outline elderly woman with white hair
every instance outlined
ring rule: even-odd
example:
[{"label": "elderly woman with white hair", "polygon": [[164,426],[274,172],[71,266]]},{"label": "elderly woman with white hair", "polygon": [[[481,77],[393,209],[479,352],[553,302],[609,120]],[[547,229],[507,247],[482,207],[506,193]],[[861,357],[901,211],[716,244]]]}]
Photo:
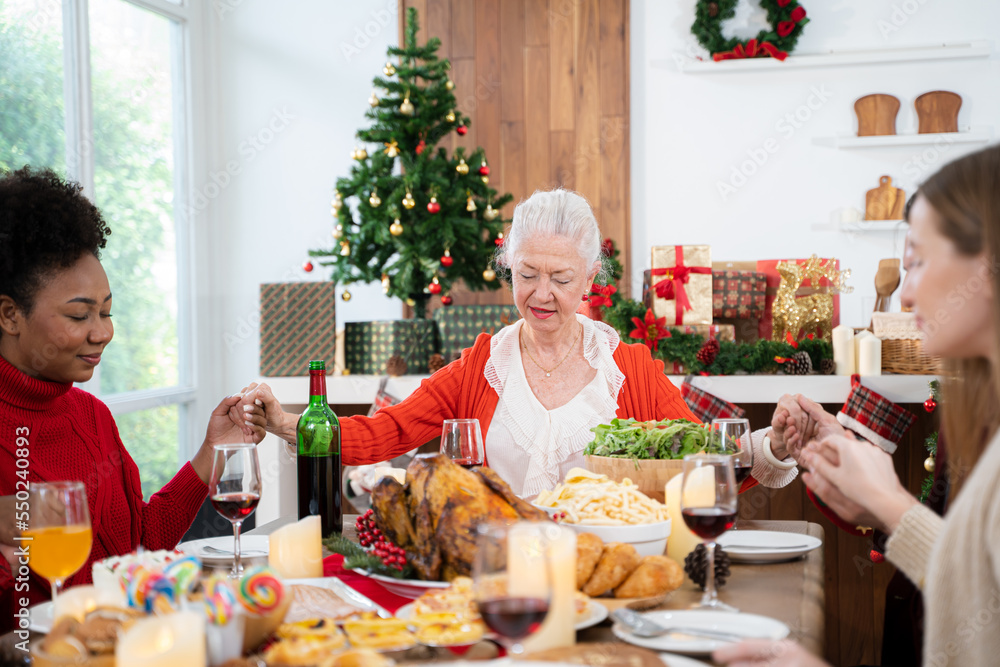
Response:
[{"label": "elderly woman with white hair", "polygon": [[[571,467],[583,465],[582,451],[593,438],[591,428],[617,417],[641,420],[683,418],[698,422],[666,375],[661,361],[653,360],[646,345],[622,343],[615,329],[576,313],[601,268],[601,234],[588,202],[577,193],[561,189],[537,192],[515,208],[511,227],[496,259],[510,269],[514,301],[522,319],[492,335],[484,334],[456,361],[436,372],[402,403],[380,410],[375,416],[341,418],[343,463],[355,465],[389,460],[438,436],[444,419],[477,417],[484,433],[486,461],[519,495],[526,496],[553,487]],[[268,419],[268,430],[293,443],[298,415],[283,412],[266,385],[251,385],[245,392],[246,401],[262,399]],[[775,486],[791,480],[787,469],[773,473]]]}]

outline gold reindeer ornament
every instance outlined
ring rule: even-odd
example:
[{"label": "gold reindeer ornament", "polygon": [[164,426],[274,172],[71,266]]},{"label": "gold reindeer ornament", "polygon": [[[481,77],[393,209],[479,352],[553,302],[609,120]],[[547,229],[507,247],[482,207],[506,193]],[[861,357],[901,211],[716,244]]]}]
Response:
[{"label": "gold reindeer ornament", "polygon": [[[784,341],[788,333],[796,340],[811,333],[818,338],[829,341],[831,337],[833,310],[833,295],[839,293],[850,293],[854,289],[844,284],[850,276],[850,270],[837,270],[835,260],[820,259],[814,254],[803,265],[793,261],[780,262],[776,267],[781,279],[772,309],[773,319],[772,341]],[[797,291],[806,279],[817,292],[806,296],[796,296]],[[830,284],[820,287],[820,281],[825,278]]]}]

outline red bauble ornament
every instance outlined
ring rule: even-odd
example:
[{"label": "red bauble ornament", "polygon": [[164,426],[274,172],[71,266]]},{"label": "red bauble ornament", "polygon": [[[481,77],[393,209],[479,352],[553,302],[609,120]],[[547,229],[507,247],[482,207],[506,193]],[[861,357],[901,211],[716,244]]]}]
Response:
[{"label": "red bauble ornament", "polygon": [[926,412],[931,413],[936,409],[937,405],[936,401],[933,397],[929,397],[924,403],[924,408]]},{"label": "red bauble ornament", "polygon": [[305,272],[311,272],[314,270],[314,266],[311,261],[306,261],[303,265],[302,267]]},{"label": "red bauble ornament", "polygon": [[449,295],[445,295],[441,297],[441,302],[445,307],[452,305],[453,301],[453,298]]},{"label": "red bauble ornament", "polygon": [[417,145],[415,149],[415,152],[417,156],[421,155],[426,146],[426,143],[422,138]]},{"label": "red bauble ornament", "polygon": [[478,173],[483,176],[486,176],[490,174],[490,169],[488,165],[484,164],[483,163],[479,169],[478,168]]},{"label": "red bauble ornament", "polygon": [[465,125],[461,125],[456,128],[456,132],[461,136],[467,135],[466,134],[468,130],[468,129]]},{"label": "red bauble ornament", "polygon": [[443,266],[447,268],[452,266],[454,259],[449,255],[445,255],[441,257],[440,261]]},{"label": "red bauble ornament", "polygon": [[427,209],[429,213],[434,214],[439,212],[441,208],[440,204],[439,204],[434,196],[431,200],[427,205]]},{"label": "red bauble ornament", "polygon": [[432,282],[428,287],[431,294],[439,294],[442,290],[442,286],[436,282]]}]

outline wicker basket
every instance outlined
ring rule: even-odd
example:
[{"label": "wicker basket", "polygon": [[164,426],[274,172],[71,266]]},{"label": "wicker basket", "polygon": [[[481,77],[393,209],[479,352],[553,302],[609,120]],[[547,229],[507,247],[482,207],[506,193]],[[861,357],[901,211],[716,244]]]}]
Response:
[{"label": "wicker basket", "polygon": [[642,493],[661,503],[665,502],[665,486],[669,480],[683,471],[683,460],[635,460],[627,458],[608,457],[588,455],[584,457],[587,469],[593,472],[606,475],[612,480],[620,482],[625,478],[631,479]]},{"label": "wicker basket", "polygon": [[921,375],[932,375],[940,372],[940,359],[926,354],[923,349],[923,341],[919,339],[899,340],[887,339],[882,341],[882,372],[887,373]]}]

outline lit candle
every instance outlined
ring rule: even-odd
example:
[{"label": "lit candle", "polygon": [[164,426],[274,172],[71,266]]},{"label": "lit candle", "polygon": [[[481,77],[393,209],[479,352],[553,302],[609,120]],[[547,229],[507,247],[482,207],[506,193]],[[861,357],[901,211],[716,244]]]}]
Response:
[{"label": "lit candle", "polygon": [[[576,591],[576,533],[572,529],[554,525],[544,525],[544,537],[549,557],[549,568],[551,580],[551,595],[549,611],[541,627],[523,642],[526,652],[575,646],[576,638],[575,624],[576,620],[575,597]],[[536,573],[539,569],[537,562],[532,569]],[[524,591],[523,584],[516,585]],[[531,581],[530,575],[526,580]]]},{"label": "lit candle", "polygon": [[269,537],[269,550],[268,563],[282,578],[294,579],[299,578],[319,578],[323,576],[321,523],[319,515],[314,515],[275,530]]},{"label": "lit candle", "polygon": [[65,616],[70,616],[81,622],[85,620],[86,615],[97,608],[102,601],[100,592],[94,585],[84,585],[71,588],[61,593],[57,596],[53,606],[53,618],[57,620]]},{"label": "lit candle", "polygon": [[858,345],[858,373],[863,376],[877,376],[881,375],[881,368],[882,364],[881,357],[882,340],[870,333],[861,339]]},{"label": "lit candle", "polygon": [[[667,556],[682,564],[685,558],[703,540],[688,529],[682,515],[681,494],[684,474],[677,474],[665,485],[665,496],[667,508],[671,521],[671,531],[668,538]],[[685,492],[688,503],[697,506],[712,506],[715,500],[715,473],[712,467],[704,467],[693,470]]]},{"label": "lit candle", "polygon": [[855,373],[855,366],[854,333],[852,328],[845,325],[840,325],[832,329],[832,342],[835,365],[837,375],[848,376]]},{"label": "lit candle", "polygon": [[119,667],[175,667],[179,665],[186,667],[206,667],[207,662],[204,623],[204,615],[194,612],[178,612],[162,616],[155,616],[140,620],[121,635],[115,650],[115,664]]}]

